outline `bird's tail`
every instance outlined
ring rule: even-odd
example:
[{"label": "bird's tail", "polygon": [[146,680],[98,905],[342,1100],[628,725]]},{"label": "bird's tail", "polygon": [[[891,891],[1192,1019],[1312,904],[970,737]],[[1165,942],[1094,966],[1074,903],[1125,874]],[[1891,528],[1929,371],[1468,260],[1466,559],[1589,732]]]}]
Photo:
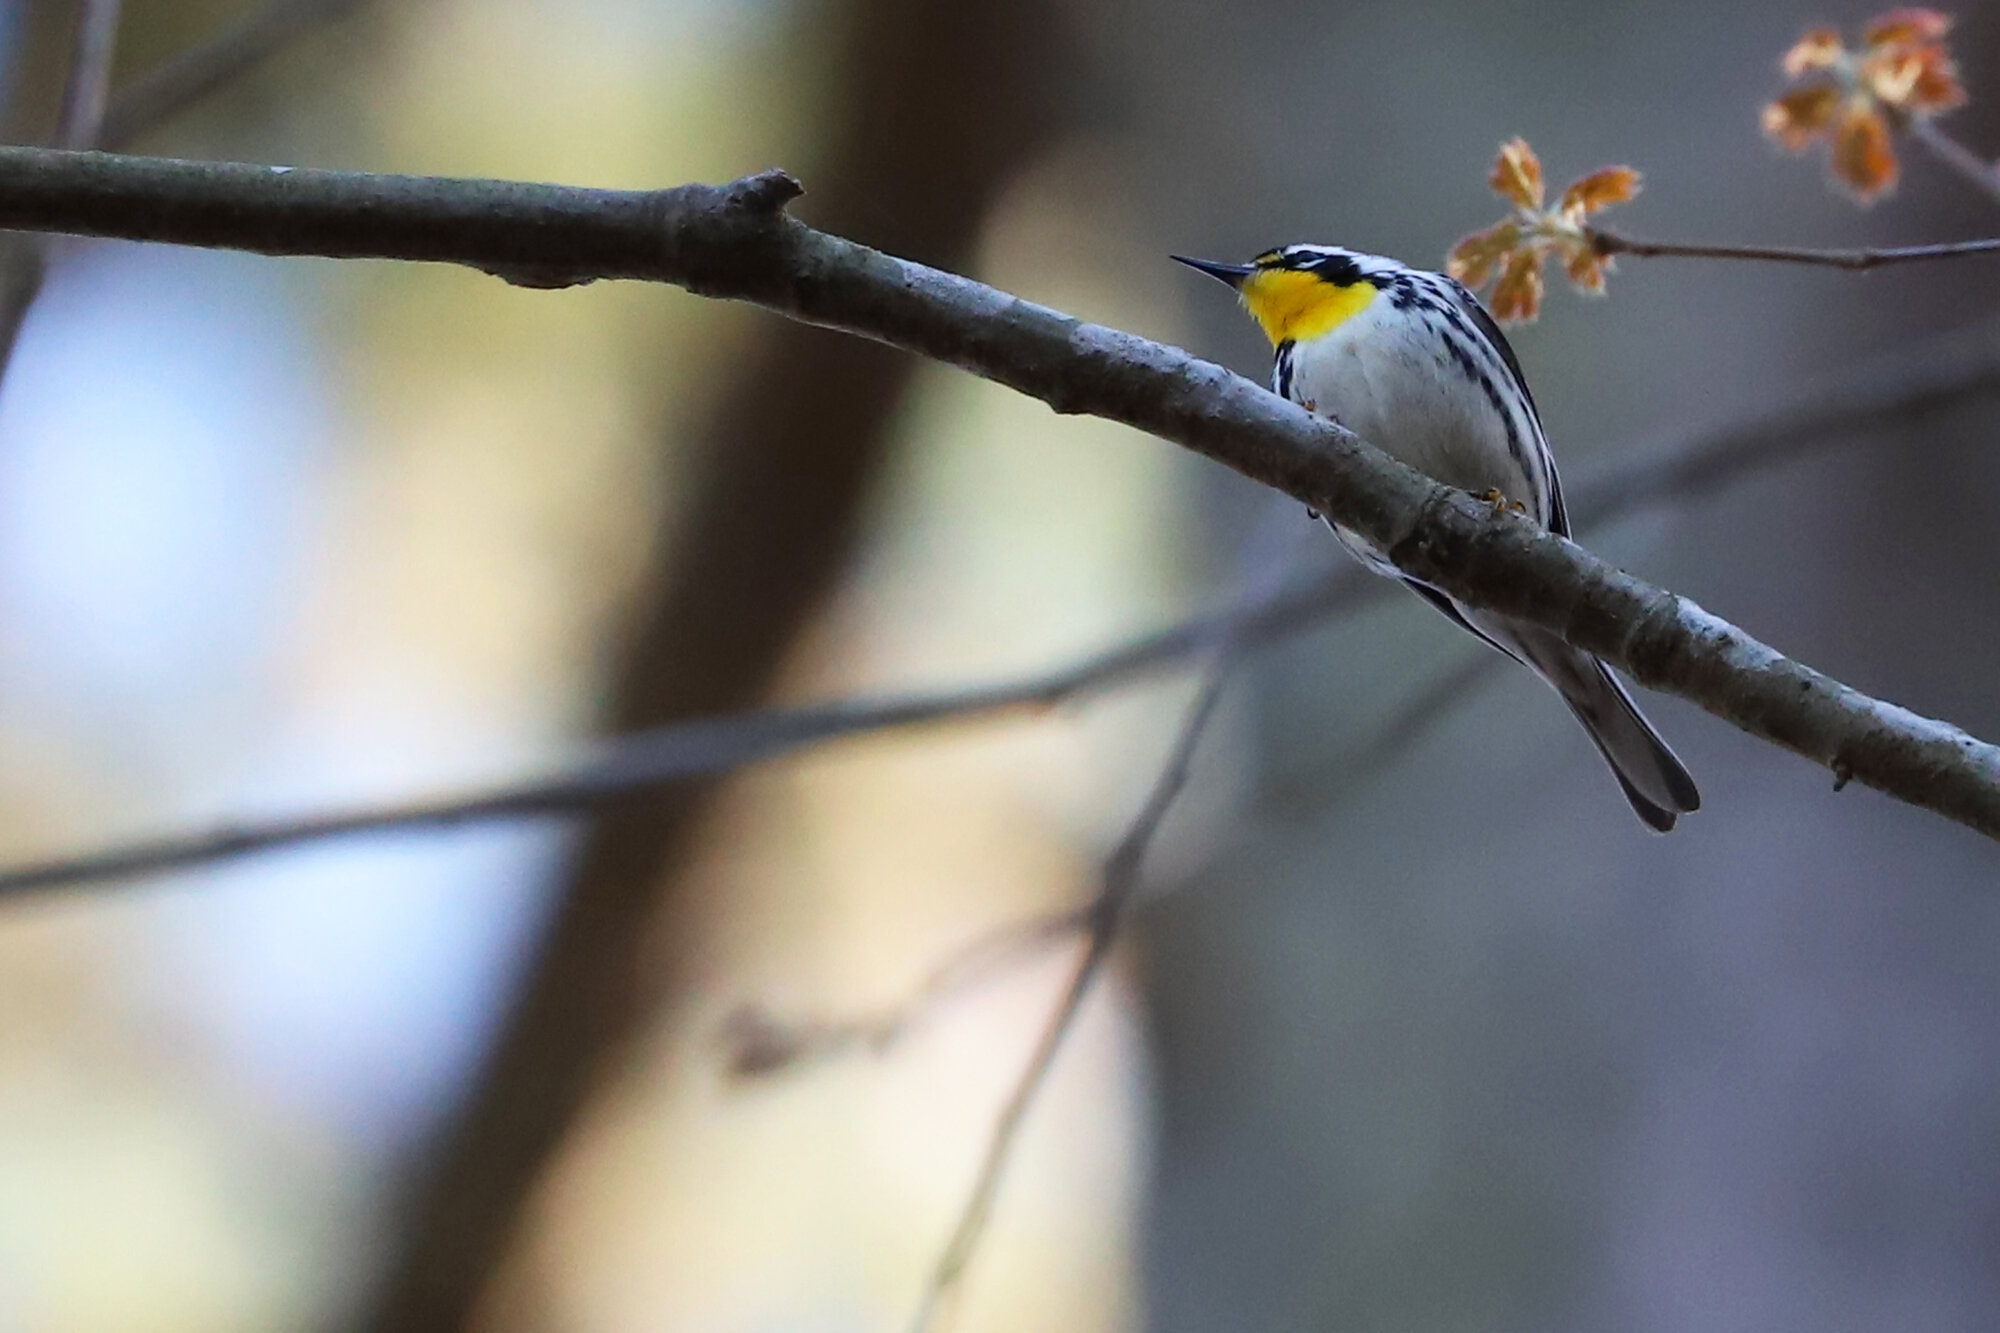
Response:
[{"label": "bird's tail", "polygon": [[1538,644],[1530,663],[1554,686],[1590,736],[1612,770],[1633,809],[1646,824],[1662,833],[1673,830],[1678,814],[1698,810],[1701,798],[1692,776],[1643,715],[1626,690],[1603,662],[1557,639],[1554,644],[1562,660],[1548,661],[1547,645]]},{"label": "bird's tail", "polygon": [[1692,776],[1642,714],[1626,690],[1604,663],[1541,628],[1508,622],[1503,632],[1498,625],[1482,624],[1478,627],[1504,649],[1530,666],[1557,690],[1608,763],[1636,814],[1652,828],[1662,833],[1672,830],[1679,814],[1698,810],[1701,798]]},{"label": "bird's tail", "polygon": [[1646,824],[1662,834],[1673,829],[1679,814],[1698,810],[1701,798],[1691,775],[1638,709],[1626,690],[1604,663],[1545,629],[1460,605],[1440,591],[1406,578],[1408,586],[1463,628],[1535,671],[1557,691],[1586,730],[1611,769],[1633,809]]}]

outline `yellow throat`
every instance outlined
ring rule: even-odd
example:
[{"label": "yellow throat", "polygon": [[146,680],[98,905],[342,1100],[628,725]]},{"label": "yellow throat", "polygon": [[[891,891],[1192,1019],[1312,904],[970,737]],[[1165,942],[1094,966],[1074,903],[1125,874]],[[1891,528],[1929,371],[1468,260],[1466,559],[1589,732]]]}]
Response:
[{"label": "yellow throat", "polygon": [[1377,294],[1377,287],[1363,279],[1345,287],[1329,283],[1313,273],[1283,268],[1260,269],[1244,279],[1239,290],[1244,304],[1274,345],[1289,341],[1309,340],[1329,333],[1366,308]]}]

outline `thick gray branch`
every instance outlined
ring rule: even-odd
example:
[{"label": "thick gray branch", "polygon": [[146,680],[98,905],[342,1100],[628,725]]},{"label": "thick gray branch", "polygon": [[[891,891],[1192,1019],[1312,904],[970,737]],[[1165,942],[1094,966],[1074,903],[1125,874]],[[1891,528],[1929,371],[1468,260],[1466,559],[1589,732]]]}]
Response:
[{"label": "thick gray branch", "polygon": [[240,249],[262,253],[458,262],[537,287],[616,277],[668,281],[709,296],[740,299],[956,365],[1046,401],[1059,412],[1095,414],[1167,438],[1306,502],[1383,546],[1404,570],[1469,602],[1544,625],[1624,668],[1644,685],[1683,696],[1751,733],[1785,746],[1849,778],[2000,837],[2000,751],[1956,729],[1866,696],[1787,658],[1690,602],[1640,581],[1567,542],[1436,483],[1238,376],[1173,348],[1081,321],[962,278],[816,231],[782,212],[799,187],[777,172],[730,184],[634,193],[492,181],[393,177],[0,148],[0,227]]}]

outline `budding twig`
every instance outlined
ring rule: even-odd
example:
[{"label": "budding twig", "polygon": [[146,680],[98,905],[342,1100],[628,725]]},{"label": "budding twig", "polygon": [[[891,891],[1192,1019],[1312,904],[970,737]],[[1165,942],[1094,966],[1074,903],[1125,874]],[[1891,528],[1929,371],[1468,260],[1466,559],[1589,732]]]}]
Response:
[{"label": "budding twig", "polygon": [[2000,165],[1982,157],[1940,128],[1929,117],[1911,117],[1902,125],[1909,137],[1929,152],[1935,159],[1983,192],[1996,202],[2000,202]]},{"label": "budding twig", "polygon": [[1866,270],[1884,266],[1985,255],[2000,254],[2000,237],[1899,247],[1823,248],[1777,246],[1697,244],[1640,240],[1600,228],[1585,229],[1597,253],[1607,256],[1667,257],[1778,262],[1858,270]]}]

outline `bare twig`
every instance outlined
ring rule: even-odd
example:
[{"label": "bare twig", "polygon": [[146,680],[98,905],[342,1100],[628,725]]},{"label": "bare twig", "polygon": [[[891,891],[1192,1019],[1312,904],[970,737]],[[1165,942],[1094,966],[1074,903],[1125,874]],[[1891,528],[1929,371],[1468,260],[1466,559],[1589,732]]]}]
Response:
[{"label": "bare twig", "polygon": [[[914,989],[891,1006],[864,1017],[830,1021],[781,1020],[760,1006],[744,1006],[726,1020],[720,1033],[730,1070],[740,1077],[757,1077],[784,1071],[796,1065],[858,1051],[882,1055],[947,1002],[1003,973],[1016,960],[1093,926],[1095,908],[1088,903],[1080,908],[1044,913],[992,927],[946,957]],[[1157,646],[1172,642],[1176,655],[1212,657],[1219,673],[1224,662],[1278,626],[1272,612],[1309,609],[1299,594],[1285,595],[1286,545],[1296,545],[1296,515],[1281,512],[1274,506],[1245,549],[1244,563],[1253,570],[1249,583],[1224,612],[1199,618],[1139,642]],[[1314,610],[1344,603],[1324,593],[1359,586],[1344,577],[1310,588]],[[1132,654],[1120,654],[1127,664],[1137,660]]]},{"label": "bare twig", "polygon": [[[299,33],[354,9],[364,0],[275,0],[212,40],[152,71],[114,101],[109,93],[122,0],[86,0],[79,13],[71,61],[53,143],[72,150],[122,146],[259,63]],[[48,245],[37,237],[11,236],[0,240],[0,381],[4,381],[23,324],[47,277]]]},{"label": "bare twig", "polygon": [[0,383],[4,381],[12,362],[13,354],[28,313],[39,296],[47,276],[44,238],[15,233],[0,236]]},{"label": "bare twig", "polygon": [[1994,200],[2000,203],[2000,166],[1982,157],[1937,126],[1934,120],[1927,117],[1906,117],[1901,126],[1911,138],[1931,153],[1934,158]]},{"label": "bare twig", "polygon": [[1219,699],[1229,666],[1226,648],[1201,683],[1172,744],[1166,761],[1139,813],[1105,863],[1098,893],[1085,912],[1089,931],[1082,954],[995,1123],[974,1182],[949,1239],[929,1275],[912,1325],[913,1333],[932,1330],[960,1282],[981,1241],[1021,1129],[1065,1039],[1112,950],[1147,851],[1187,781],[1194,753]]},{"label": "bare twig", "polygon": [[[845,1019],[800,1020],[779,1016],[760,1004],[746,1004],[729,1015],[718,1032],[726,1067],[735,1078],[756,1079],[794,1071],[799,1067],[852,1054],[885,1055],[949,1003],[1007,973],[1020,960],[1092,927],[1092,908],[1038,914],[992,927],[950,953],[895,1003],[873,1013]],[[1457,704],[1495,676],[1507,659],[1489,651],[1475,651],[1405,704],[1360,749],[1341,756],[1337,780],[1380,771],[1438,724]]]},{"label": "bare twig", "polygon": [[910,993],[876,1014],[843,1020],[803,1022],[779,1018],[761,1005],[743,1005],[723,1023],[720,1034],[729,1073],[738,1078],[760,1078],[859,1050],[878,1055],[887,1053],[948,1002],[995,979],[1023,957],[1041,951],[1089,926],[1088,907],[1008,922],[981,933],[933,967]]},{"label": "bare twig", "polygon": [[[762,1005],[750,1004],[737,1009],[722,1024],[718,1033],[727,1070],[736,1078],[755,1079],[790,1072],[799,1067],[856,1053],[884,1056],[950,1002],[1001,977],[1019,961],[1089,928],[1093,921],[1090,906],[1079,909],[1038,914],[992,927],[950,953],[901,999],[876,1012],[846,1019],[801,1020],[779,1016]],[[1341,755],[1332,787],[1355,775],[1380,772],[1437,725],[1455,706],[1496,676],[1508,659],[1494,652],[1475,650],[1402,706],[1361,748]],[[1329,784],[1314,783],[1314,790],[1323,796]]]},{"label": "bare twig", "polygon": [[1460,704],[1509,665],[1510,659],[1491,649],[1476,648],[1463,654],[1460,661],[1401,705],[1359,749],[1343,757],[1338,767],[1344,778],[1351,779],[1381,772],[1399,759]]},{"label": "bare twig", "polygon": [[[78,8],[65,85],[51,141],[60,148],[76,150],[96,148],[106,110],[123,0],[82,0]],[[0,238],[0,381],[4,381],[25,319],[46,281],[50,245],[46,237],[16,234]]]},{"label": "bare twig", "polygon": [[1803,385],[1791,401],[1735,422],[1630,448],[1630,459],[1570,487],[1570,506],[1582,532],[1667,501],[1681,502],[1842,443],[1852,443],[1888,428],[1908,427],[1934,412],[2000,393],[2000,321],[1989,321],[1914,342],[1860,365]]},{"label": "bare twig", "polygon": [[53,142],[60,148],[87,149],[97,146],[106,111],[118,29],[122,11],[122,0],[82,0],[79,10],[73,51]]},{"label": "bare twig", "polygon": [[[1243,643],[1242,633],[1258,607],[1274,596],[1284,577],[1279,524],[1274,510],[1250,540],[1244,556],[1253,569],[1250,583],[1230,613],[1218,619],[1199,645],[1207,665],[1145,802],[1103,865],[1097,893],[1080,911],[1068,917],[1052,916],[1013,929],[1016,949],[1079,929],[1086,932],[1085,948],[993,1126],[974,1184],[923,1288],[913,1322],[913,1333],[929,1333],[941,1323],[981,1242],[1023,1125],[1083,1004],[1114,947],[1139,883],[1145,856],[1188,779],[1193,759]],[[976,981],[996,971],[988,965],[956,973]],[[914,1017],[927,1012],[932,1000],[919,991]],[[991,937],[1004,946],[1008,935]]]},{"label": "bare twig", "polygon": [[306,32],[350,15],[369,0],[273,0],[232,24],[207,41],[159,65],[137,79],[114,99],[105,115],[97,146],[114,149],[123,147],[249,71]]},{"label": "bare twig", "polygon": [[1599,228],[1589,228],[1586,232],[1598,253],[1609,256],[1668,257],[1782,262],[1857,270],[1866,270],[1884,266],[2000,253],[2000,238],[1896,247],[1826,248],[1775,246],[1690,244],[1641,240]]},{"label": "bare twig", "polygon": [[0,897],[174,870],[355,834],[451,827],[492,820],[561,815],[586,810],[666,784],[742,768],[845,737],[1061,704],[1149,673],[1179,666],[1228,625],[1241,645],[1252,645],[1377,594],[1379,581],[1358,570],[1343,570],[1336,576],[1250,604],[1193,619],[1043,674],[984,686],[705,718],[630,735],[608,746],[598,759],[549,776],[430,800],[238,824],[204,832],[137,842],[86,856],[61,858],[0,873]]}]

